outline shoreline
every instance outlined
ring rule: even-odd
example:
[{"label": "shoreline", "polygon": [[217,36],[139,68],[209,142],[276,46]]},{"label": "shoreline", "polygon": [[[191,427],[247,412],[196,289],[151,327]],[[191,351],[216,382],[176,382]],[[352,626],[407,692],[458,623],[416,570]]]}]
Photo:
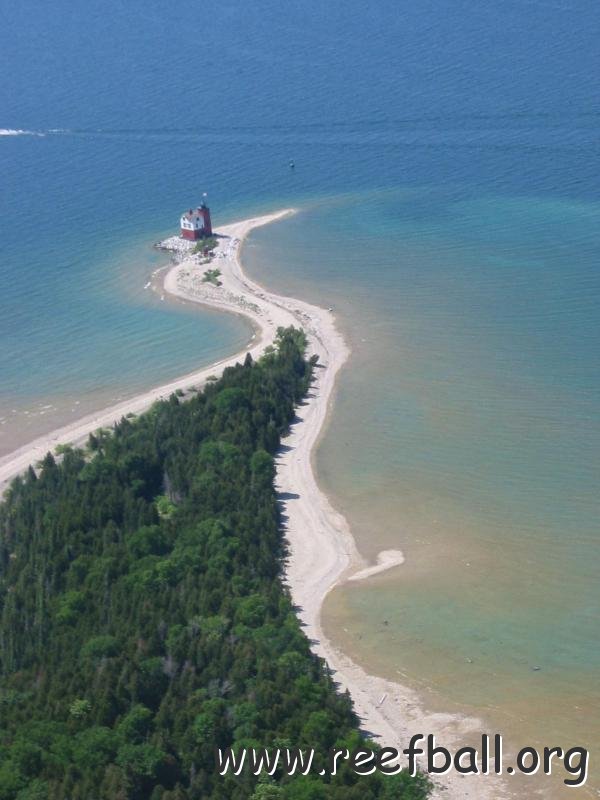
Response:
[{"label": "shoreline", "polygon": [[[314,652],[326,660],[339,688],[349,690],[362,728],[381,744],[403,749],[414,732],[433,733],[445,747],[456,748],[485,729],[479,720],[454,714],[427,713],[416,692],[395,682],[370,675],[325,639],[320,622],[321,609],[327,593],[344,580],[361,580],[402,563],[401,551],[385,551],[379,554],[375,565],[367,564],[359,554],[346,519],[336,511],[318,486],[311,457],[325,428],[335,392],[337,374],[351,354],[336,326],[332,310],[269,292],[244,274],[240,258],[241,245],[250,231],[295,213],[291,208],[219,228],[219,242],[210,265],[202,264],[176,236],[159,244],[165,249],[176,249],[176,263],[162,270],[164,291],[184,302],[195,302],[242,315],[249,319],[255,332],[247,346],[238,353],[41,436],[0,459],[0,496],[11,479],[61,444],[83,444],[89,434],[100,427],[109,427],[127,414],[139,414],[176,391],[199,387],[212,375],[241,360],[248,352],[256,359],[274,339],[278,327],[301,326],[308,336],[309,353],[320,356],[313,383],[276,460],[276,490],[287,519],[285,534],[290,549],[284,575],[302,625]],[[436,782],[433,798],[485,800],[508,797],[499,777],[485,781],[481,775],[465,778],[453,772]],[[202,280],[206,268],[220,268],[220,287]]]}]

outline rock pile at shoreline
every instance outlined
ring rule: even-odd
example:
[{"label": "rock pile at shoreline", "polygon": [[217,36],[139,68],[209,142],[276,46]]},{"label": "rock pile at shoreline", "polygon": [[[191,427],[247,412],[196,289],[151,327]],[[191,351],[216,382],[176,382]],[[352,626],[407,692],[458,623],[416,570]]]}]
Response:
[{"label": "rock pile at shoreline", "polygon": [[173,253],[180,258],[184,258],[188,256],[193,252],[196,242],[181,238],[180,236],[173,236],[155,243],[154,247],[158,249],[165,250]]}]

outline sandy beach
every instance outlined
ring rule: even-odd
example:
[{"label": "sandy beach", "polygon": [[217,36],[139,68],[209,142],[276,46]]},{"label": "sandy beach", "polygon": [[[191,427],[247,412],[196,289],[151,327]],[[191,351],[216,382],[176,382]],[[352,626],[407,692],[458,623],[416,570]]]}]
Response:
[{"label": "sandy beach", "polygon": [[[368,674],[324,638],[319,617],[324,597],[340,581],[366,579],[386,569],[403,564],[403,554],[390,549],[379,554],[376,564],[366,564],[358,552],[346,519],[334,509],[318,486],[312,463],[313,451],[325,427],[335,393],[336,377],[349,356],[348,347],[337,329],[333,310],[273,294],[248,278],[243,271],[239,254],[244,239],[253,228],[274,222],[295,212],[289,209],[218,228],[219,244],[209,266],[176,237],[161,244],[167,249],[173,249],[175,262],[164,275],[164,290],[184,302],[196,302],[249,317],[257,333],[244,351],[43,436],[0,459],[0,492],[12,478],[61,444],[82,444],[92,430],[112,425],[124,415],[141,413],[154,402],[178,390],[201,387],[208,377],[239,361],[248,352],[257,358],[274,339],[279,326],[301,326],[308,335],[309,353],[320,357],[314,383],[277,460],[277,490],[287,519],[285,532],[291,549],[285,575],[305,631],[316,653],[325,658],[341,688],[349,690],[364,729],[383,745],[404,749],[413,733],[434,733],[439,742],[450,748],[477,741],[484,729],[482,721],[453,714],[428,713],[414,690]],[[501,800],[510,795],[498,776],[461,776],[451,772],[440,780],[433,797]],[[220,269],[219,286],[203,280],[206,269]]]}]

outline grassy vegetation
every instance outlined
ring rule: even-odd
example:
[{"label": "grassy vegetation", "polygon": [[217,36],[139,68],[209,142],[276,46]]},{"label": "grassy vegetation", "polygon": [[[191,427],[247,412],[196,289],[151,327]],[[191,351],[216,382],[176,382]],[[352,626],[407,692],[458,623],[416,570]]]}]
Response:
[{"label": "grassy vegetation", "polygon": [[194,254],[212,253],[216,248],[218,244],[218,240],[215,236],[211,236],[202,239],[197,242],[193,249]]},{"label": "grassy vegetation", "polygon": [[217,268],[209,269],[205,271],[203,276],[202,281],[211,283],[216,286],[221,286],[222,282],[218,279],[222,272]]}]

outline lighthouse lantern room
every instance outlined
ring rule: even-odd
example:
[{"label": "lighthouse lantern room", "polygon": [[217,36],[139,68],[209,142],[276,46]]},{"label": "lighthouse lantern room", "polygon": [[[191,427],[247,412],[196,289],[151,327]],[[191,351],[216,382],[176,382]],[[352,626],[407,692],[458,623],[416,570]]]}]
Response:
[{"label": "lighthouse lantern room", "polygon": [[204,201],[197,209],[190,209],[181,216],[180,225],[180,230],[182,238],[190,240],[198,240],[212,235],[212,227],[211,223],[210,210]]}]

